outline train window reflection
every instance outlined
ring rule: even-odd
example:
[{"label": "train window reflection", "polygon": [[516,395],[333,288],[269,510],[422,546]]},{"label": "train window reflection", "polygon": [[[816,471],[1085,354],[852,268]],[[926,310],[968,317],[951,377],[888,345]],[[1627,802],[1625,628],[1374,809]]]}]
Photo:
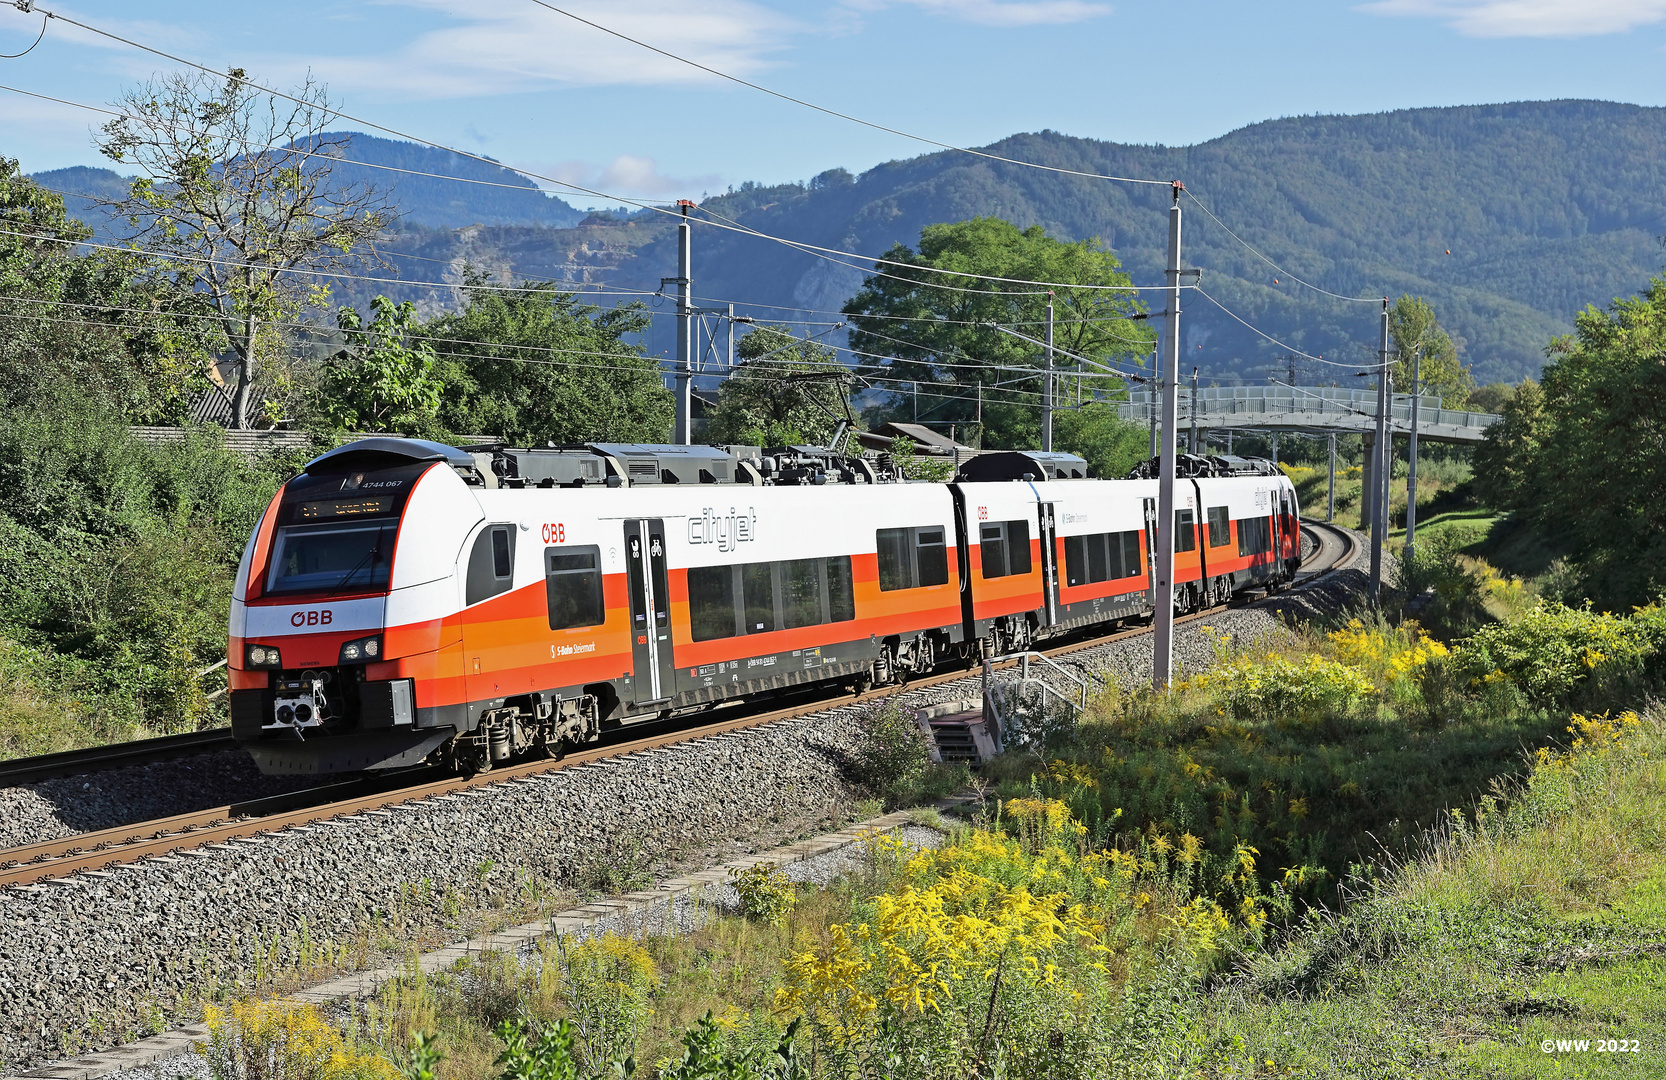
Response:
[{"label": "train window reflection", "polygon": [[606,621],[601,572],[599,568],[599,547],[578,548],[546,549],[546,590],[549,627],[554,630],[601,625]]},{"label": "train window reflection", "polygon": [[266,592],[271,593],[314,591],[360,591],[385,589],[388,583],[397,528],[396,524],[368,524],[354,527],[291,526],[280,530],[271,561]]}]

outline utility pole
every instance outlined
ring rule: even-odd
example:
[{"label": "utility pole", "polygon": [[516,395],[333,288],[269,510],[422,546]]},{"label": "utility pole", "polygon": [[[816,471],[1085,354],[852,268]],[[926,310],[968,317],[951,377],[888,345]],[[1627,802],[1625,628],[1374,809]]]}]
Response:
[{"label": "utility pole", "polygon": [[1161,396],[1161,379],[1159,374],[1161,370],[1160,345],[1154,345],[1153,366],[1153,377],[1149,385],[1148,398],[1148,417],[1150,430],[1149,447],[1149,458],[1158,457],[1157,412]]},{"label": "utility pole", "polygon": [[1164,332],[1166,349],[1159,380],[1162,386],[1164,447],[1159,459],[1159,485],[1157,519],[1156,567],[1153,598],[1154,626],[1153,688],[1167,690],[1172,676],[1174,603],[1174,553],[1177,408],[1181,264],[1182,184],[1175,180],[1169,223],[1169,245],[1167,274],[1168,298]]},{"label": "utility pole", "polygon": [[727,308],[727,315],[728,319],[726,337],[727,352],[725,374],[730,373],[734,371],[735,327],[736,316],[733,303],[728,303]]},{"label": "utility pole", "polygon": [[675,370],[675,414],[673,442],[680,445],[690,445],[692,426],[692,363],[694,352],[692,342],[694,326],[691,310],[691,230],[687,211],[696,204],[688,200],[678,200],[682,214],[678,229],[679,257],[677,284],[677,346]]},{"label": "utility pole", "polygon": [[1278,462],[1278,435],[1275,429],[1270,434],[1272,462],[1276,465]]},{"label": "utility pole", "polygon": [[1045,371],[1042,402],[1042,450],[1049,453],[1053,447],[1054,338],[1054,306],[1050,290],[1047,308],[1045,358],[1044,363]]},{"label": "utility pole", "polygon": [[1419,406],[1421,393],[1420,374],[1421,342],[1414,349],[1411,391],[1412,395],[1408,455],[1408,500],[1404,560],[1408,562],[1413,558],[1415,543]]},{"label": "utility pole", "polygon": [[1198,369],[1195,365],[1191,381],[1189,454],[1197,455],[1199,447],[1198,410],[1199,375]]},{"label": "utility pole", "polygon": [[1328,436],[1329,471],[1327,503],[1327,521],[1334,521],[1335,493],[1336,443],[1336,435],[1333,433]]},{"label": "utility pole", "polygon": [[1369,599],[1373,608],[1380,603],[1383,544],[1385,536],[1386,493],[1387,487],[1384,478],[1389,469],[1388,413],[1390,402],[1388,360],[1389,326],[1388,300],[1383,298],[1380,322],[1380,334],[1375,441],[1371,490],[1362,492],[1362,498],[1368,498],[1374,503],[1371,524],[1371,545]]}]

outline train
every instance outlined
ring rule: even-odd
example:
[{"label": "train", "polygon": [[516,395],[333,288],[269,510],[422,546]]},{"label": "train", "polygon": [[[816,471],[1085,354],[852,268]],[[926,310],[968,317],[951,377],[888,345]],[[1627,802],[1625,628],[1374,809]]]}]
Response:
[{"label": "train", "polygon": [[[1151,616],[1158,490],[1150,465],[1130,479],[1090,479],[1083,459],[1065,453],[995,452],[970,457],[948,483],[905,480],[890,461],[810,447],[763,448],[597,444],[540,447],[454,446],[407,438],[362,438],[317,457],[276,493],[248,540],[235,579],[228,634],[229,708],[233,735],[265,774],[353,773],[437,764],[474,774],[523,756],[560,754],[613,728],[822,684],[859,690]],[[1172,604],[1181,612],[1225,601],[1247,588],[1276,588],[1292,579],[1300,558],[1296,491],[1274,464],[1254,459],[1179,457]]]}]

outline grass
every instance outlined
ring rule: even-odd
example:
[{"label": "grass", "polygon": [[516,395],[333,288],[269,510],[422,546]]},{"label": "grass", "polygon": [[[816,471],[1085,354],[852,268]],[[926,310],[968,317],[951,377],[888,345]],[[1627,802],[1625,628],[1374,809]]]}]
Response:
[{"label": "grass", "polygon": [[[1666,791],[1666,716],[1656,709],[1617,744],[1562,753],[1536,768],[1505,808],[1453,823],[1343,918],[1315,918],[1281,947],[1251,961],[1243,979],[1213,995],[1199,1035],[1226,1043],[1242,1042],[1248,1058],[1276,1061],[1280,1075],[1327,1077],[1391,1075],[1537,1077],[1666,1075]],[[1638,1040],[1637,1054],[1553,1049],[1557,1040]]]}]

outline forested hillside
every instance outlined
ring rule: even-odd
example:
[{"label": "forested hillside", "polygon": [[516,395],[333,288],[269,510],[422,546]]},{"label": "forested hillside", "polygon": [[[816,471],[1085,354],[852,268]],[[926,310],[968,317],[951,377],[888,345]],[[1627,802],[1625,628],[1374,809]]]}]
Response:
[{"label": "forested hillside", "polygon": [[[1548,338],[1571,330],[1574,312],[1633,291],[1662,265],[1657,235],[1666,231],[1666,110],[1591,101],[1560,101],[1410,110],[1375,115],[1298,117],[1267,121],[1193,147],[1129,146],[1047,132],[1012,136],[990,148],[1003,155],[1082,171],[1177,179],[1233,229],[1291,272],[1334,291],[1354,295],[1423,295],[1458,338],[1479,382],[1513,381],[1539,370]],[[1166,242],[1167,187],[1127,185],[1050,173],[944,152],[879,165],[858,176],[835,169],[805,184],[753,185],[702,199],[705,208],[776,235],[870,255],[917,240],[924,225],[986,215],[1042,226],[1061,240],[1097,237],[1114,249],[1138,282],[1160,282]],[[652,291],[675,269],[675,234],[669,217],[577,220],[578,212],[542,194],[400,176],[395,190],[408,232],[394,248],[422,259],[394,259],[406,279],[427,282],[461,260],[514,276],[596,281]],[[1250,253],[1188,202],[1185,261],[1204,269],[1204,289],[1262,330],[1297,349],[1347,363],[1362,362],[1376,341],[1375,307],[1332,300],[1296,284]],[[697,292],[708,299],[835,311],[861,286],[862,270],[733,232],[701,228],[694,255]],[[1185,356],[1210,374],[1259,381],[1285,366],[1282,350],[1196,297],[1187,306]],[[358,152],[381,163],[472,176],[490,168],[421,148],[358,136]],[[415,287],[396,296],[442,307],[455,301],[449,290]],[[1307,362],[1297,374],[1305,379],[1349,378],[1351,371]],[[649,341],[652,353],[670,349],[670,320],[659,319]],[[506,169],[489,178],[514,184]],[[779,319],[790,311],[755,311]]]},{"label": "forested hillside", "polygon": [[[401,225],[452,229],[479,223],[532,225],[562,228],[577,224],[585,215],[562,200],[544,194],[534,182],[509,169],[416,144],[355,133],[343,162],[336,164],[331,173],[344,184],[367,184],[387,193],[399,208]],[[101,213],[88,196],[117,199],[126,193],[127,182],[112,170],[75,167],[32,174],[32,180],[66,195],[66,208],[96,227]],[[458,177],[478,183],[457,183],[445,177]],[[337,136],[327,132],[318,138],[329,141]]]}]

